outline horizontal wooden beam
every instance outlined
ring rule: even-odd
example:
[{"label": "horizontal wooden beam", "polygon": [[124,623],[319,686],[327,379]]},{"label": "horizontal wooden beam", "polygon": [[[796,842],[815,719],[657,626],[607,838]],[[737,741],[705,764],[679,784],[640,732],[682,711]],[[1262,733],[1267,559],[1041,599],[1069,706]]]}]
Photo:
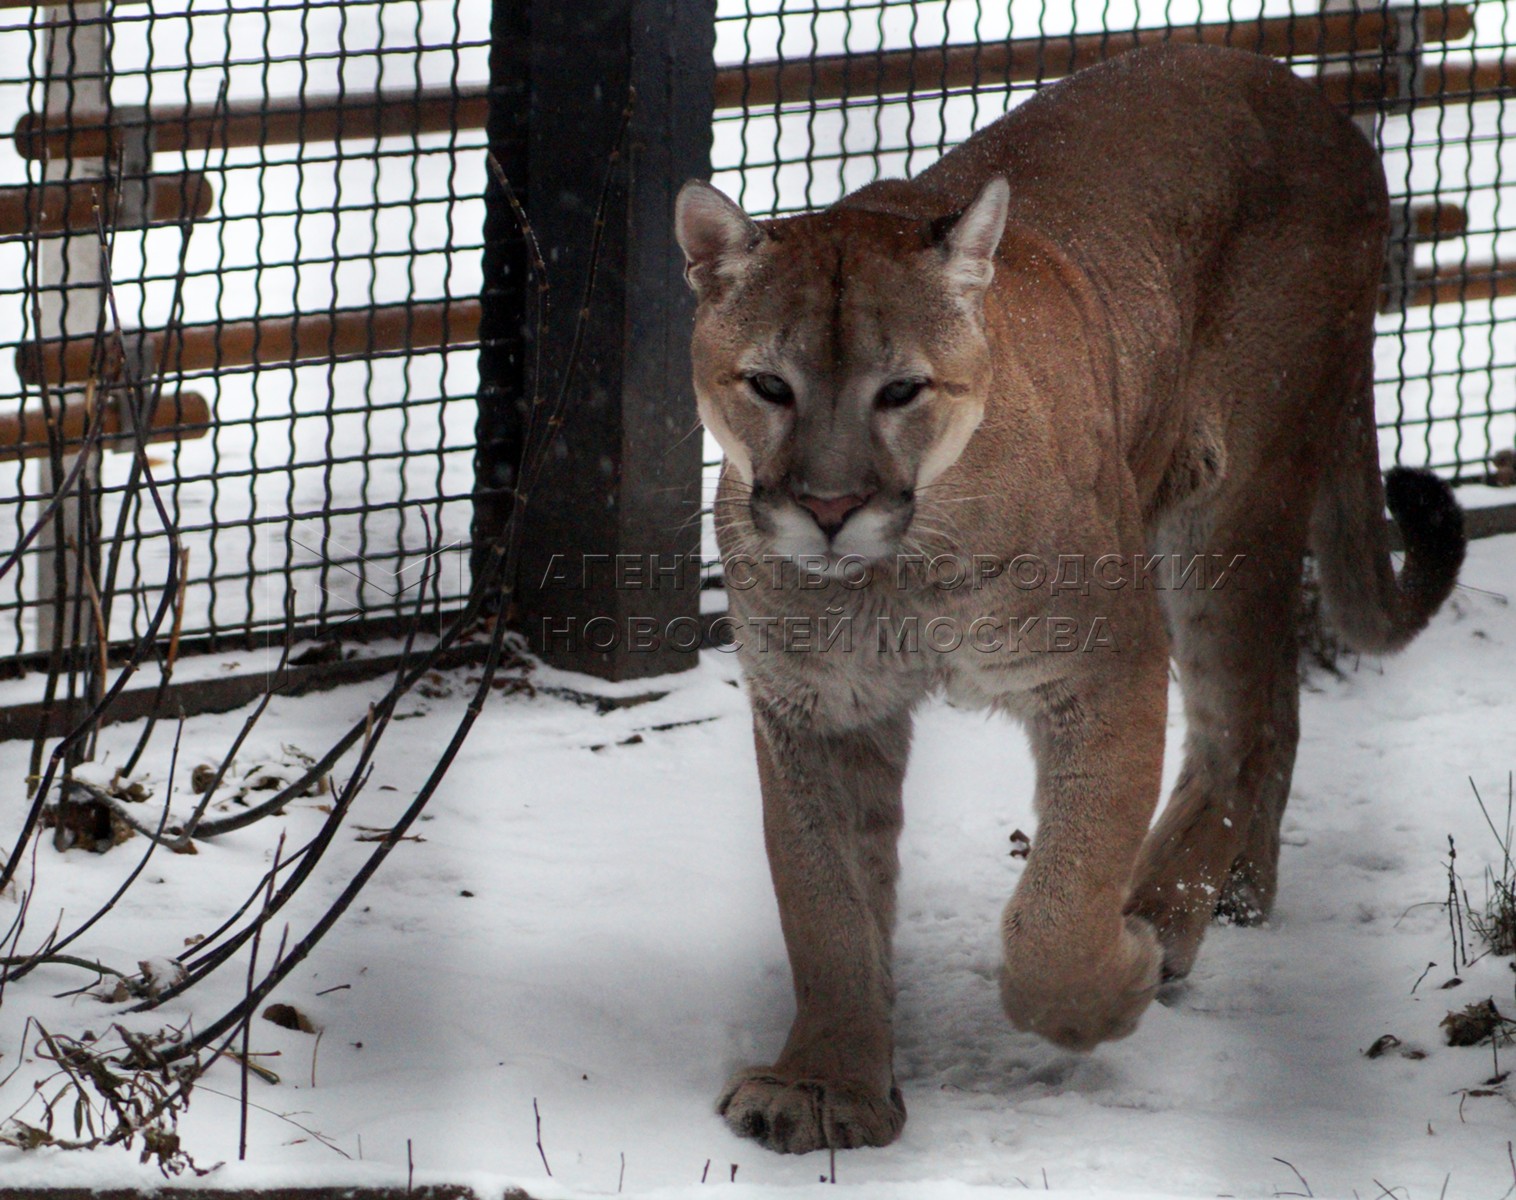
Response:
[{"label": "horizontal wooden beam", "polygon": [[1465,535],[1471,539],[1475,539],[1512,533],[1516,531],[1516,504],[1504,504],[1475,508],[1469,508],[1464,510]]},{"label": "horizontal wooden beam", "polygon": [[[716,107],[729,109],[852,97],[948,91],[1060,77],[1137,47],[1164,44],[1200,44],[1232,47],[1282,57],[1334,55],[1375,52],[1394,47],[1400,26],[1392,11],[1323,13],[1210,24],[1015,39],[999,42],[832,55],[720,69],[716,83]],[[1460,40],[1472,31],[1472,14],[1467,4],[1418,7],[1422,44]]]},{"label": "horizontal wooden beam", "polygon": [[[472,299],[345,309],[281,318],[179,326],[175,329],[128,333],[125,339],[148,370],[163,362],[167,374],[190,373],[232,366],[274,366],[469,343],[478,339],[479,303]],[[1496,263],[1418,271],[1409,284],[1406,303],[1414,306],[1516,295],[1516,264]],[[29,385],[51,384],[80,383],[89,377],[94,354],[93,338],[25,342],[16,348],[16,372]],[[1463,227],[1463,212],[1454,205],[1418,206],[1412,215],[1419,228],[1442,230],[1437,236],[1455,236]],[[8,444],[0,431],[0,445]]]},{"label": "horizontal wooden beam", "polygon": [[[377,352],[435,348],[477,340],[480,302],[473,300],[448,301],[349,309],[246,321],[184,325],[167,330],[131,331],[124,338],[146,370],[155,372],[160,362],[169,375],[248,365],[266,367],[361,356]],[[24,342],[16,351],[17,373],[28,385],[78,383],[88,380],[94,356],[93,338]]]},{"label": "horizontal wooden beam", "polygon": [[[1516,262],[1496,262],[1418,269],[1407,282],[1404,303],[1406,307],[1422,307],[1445,303],[1469,303],[1516,295]],[[1388,311],[1398,306],[1399,298],[1386,294],[1383,307]]]},{"label": "horizontal wooden beam", "polygon": [[1467,232],[1467,217],[1463,208],[1454,204],[1438,201],[1433,203],[1412,205],[1409,212],[1409,222],[1414,232],[1415,240],[1419,242],[1433,242],[1461,236]]},{"label": "horizontal wooden beam", "polygon": [[1320,75],[1316,81],[1330,101],[1338,106],[1367,112],[1383,104],[1417,107],[1516,99],[1516,60],[1490,60],[1472,64],[1444,63],[1425,64],[1414,82],[1414,92],[1408,96],[1401,96],[1401,80],[1393,73],[1380,72],[1376,63],[1364,62],[1353,69],[1335,68]]},{"label": "horizontal wooden beam", "polygon": [[125,132],[149,127],[153,152],[203,151],[208,149],[417,135],[483,127],[487,110],[487,89],[477,86],[468,88],[430,88],[411,93],[358,92],[230,103],[218,112],[215,104],[157,105],[144,111],[116,110],[109,115],[97,112],[76,112],[69,118],[28,113],[17,125],[14,136],[17,152],[28,158],[113,158]]},{"label": "horizontal wooden beam", "polygon": [[[302,665],[287,665],[276,673],[257,671],[187,680],[178,679],[161,691],[155,677],[151,686],[130,687],[121,692],[102,716],[102,725],[136,721],[161,713],[196,715],[226,712],[251,704],[270,692],[282,696],[303,696],[395,674],[416,660],[408,654],[383,654]],[[184,1192],[186,1200],[480,1200],[473,1191],[417,1186],[413,1189],[369,1189],[345,1185],[333,1188],[226,1191],[207,1189]],[[59,700],[48,706],[34,700],[0,707],[0,741],[64,736],[82,720],[91,705],[85,699]],[[0,1200],[169,1200],[173,1192],[72,1189],[55,1191],[33,1188],[15,1190],[0,1188]],[[271,638],[261,631],[246,639],[228,636],[207,646],[186,638],[180,653],[211,653],[262,642],[277,661],[284,631],[276,627]],[[415,628],[409,616],[402,621],[358,621],[337,627],[357,640],[367,636],[389,636],[401,641]],[[440,654],[435,666],[441,671],[485,662],[489,648],[487,641],[452,646]],[[296,634],[297,641],[331,635],[329,630],[308,629]],[[49,669],[44,655],[21,660],[41,673]],[[503,1200],[530,1200],[526,1193],[507,1189]]]},{"label": "horizontal wooden beam", "polygon": [[[109,180],[80,179],[43,185],[0,188],[0,237],[33,233],[50,234],[68,231],[91,231],[96,227],[95,207],[104,200],[101,221],[107,229],[120,227],[117,191]],[[146,180],[146,223],[150,225],[178,223],[202,218],[211,210],[214,194],[210,181],[200,172],[157,174]],[[129,181],[126,188],[139,186],[139,182]]]},{"label": "horizontal wooden beam", "polygon": [[1428,63],[1420,74],[1417,100],[1423,95],[1433,102],[1446,103],[1459,100],[1481,101],[1516,98],[1516,58],[1464,64],[1454,63]]},{"label": "horizontal wooden beam", "polygon": [[[161,396],[152,417],[147,438],[149,443],[202,438],[210,428],[210,408],[204,396],[193,391]],[[46,458],[50,452],[47,427],[42,411],[35,409],[0,414],[0,461]],[[60,429],[66,453],[76,452],[84,443],[88,419],[87,407],[80,395],[53,397],[54,407],[61,407]],[[136,443],[133,435],[124,427],[119,403],[110,403],[102,415],[100,446],[110,450],[129,450]]]},{"label": "horizontal wooden beam", "polygon": [[[1059,77],[1136,47],[1164,43],[1231,46],[1279,56],[1369,54],[1394,45],[1400,26],[1392,11],[1300,15],[1244,21],[834,55],[718,68],[715,77],[715,105],[726,109],[864,96],[935,92]],[[412,94],[359,92],[227,104],[219,113],[209,104],[155,106],[144,111],[76,112],[70,120],[31,113],[21,119],[13,134],[17,151],[24,157],[112,158],[124,132],[149,126],[153,151],[177,152],[228,147],[376,138],[483,128],[487,111],[487,89],[476,85],[465,88],[429,88]],[[1422,45],[1460,40],[1473,29],[1467,4],[1417,8]],[[1377,71],[1360,71],[1366,93],[1378,94]]]},{"label": "horizontal wooden beam", "polygon": [[[52,8],[61,9],[66,13],[70,6],[67,0],[51,0],[46,4],[40,4],[35,0],[0,0],[0,9],[45,8]],[[144,3],[146,0],[113,0],[113,5]]]}]

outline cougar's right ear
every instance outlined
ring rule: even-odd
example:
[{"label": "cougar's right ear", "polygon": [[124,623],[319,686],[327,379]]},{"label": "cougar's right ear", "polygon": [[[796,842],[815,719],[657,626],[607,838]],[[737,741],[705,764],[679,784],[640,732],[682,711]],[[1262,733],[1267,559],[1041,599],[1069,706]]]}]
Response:
[{"label": "cougar's right ear", "polygon": [[686,257],[685,278],[700,299],[709,298],[722,284],[740,273],[746,260],[766,236],[745,212],[724,194],[705,182],[691,179],[679,191],[675,208],[675,232],[677,240]]},{"label": "cougar's right ear", "polygon": [[990,179],[967,208],[933,222],[932,233],[942,254],[947,279],[965,294],[982,294],[992,279],[996,252],[1008,219],[1010,190],[1006,179],[997,176]]}]

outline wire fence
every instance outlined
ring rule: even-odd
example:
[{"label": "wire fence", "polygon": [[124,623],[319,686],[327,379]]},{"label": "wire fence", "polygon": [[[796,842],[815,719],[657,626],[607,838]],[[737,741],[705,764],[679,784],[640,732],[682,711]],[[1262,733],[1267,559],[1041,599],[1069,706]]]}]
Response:
[{"label": "wire fence", "polygon": [[[1380,319],[1376,379],[1383,462],[1430,467],[1461,483],[1511,484],[1516,456],[1516,12],[1502,0],[1450,5],[1365,4],[1342,11],[1334,4],[1182,0],[718,0],[718,76],[712,180],[757,217],[821,208],[876,178],[913,175],[1038,89],[1076,69],[1142,44],[1168,40],[1218,44],[1282,56],[1355,117],[1380,149],[1392,193],[1396,232]],[[708,442],[707,496],[720,453]]]},{"label": "wire fence", "polygon": [[[488,23],[460,0],[304,0],[292,4],[175,0],[31,9],[0,3],[0,148],[0,550],[14,550],[72,465],[92,419],[108,451],[83,467],[96,495],[97,556],[115,566],[106,640],[116,643],[139,632],[167,573],[170,537],[133,479],[132,425],[149,426],[154,471],[187,560],[181,635],[244,642],[289,618],[320,634],[351,620],[415,610],[420,586],[431,612],[454,606],[466,595],[484,191],[483,135]],[[47,532],[29,545],[0,585],[0,657],[48,649],[56,538]],[[146,414],[108,380],[151,382],[159,400]],[[107,368],[98,357],[119,324],[122,361]]]},{"label": "wire fence", "polygon": [[[113,644],[139,633],[163,589],[174,528],[188,555],[179,634],[221,644],[250,642],[293,620],[317,634],[420,609],[440,615],[466,596],[475,462],[491,13],[477,0],[132,0],[35,8],[0,0],[0,552],[15,563],[0,576],[0,660],[68,644],[85,620]],[[1516,106],[1516,18],[1501,0],[1320,9],[1304,0],[717,0],[713,179],[758,217],[817,208],[880,176],[910,176],[1046,83],[1138,44],[1170,39],[1226,44],[1282,56],[1358,119],[1382,149],[1398,230],[1386,274],[1377,375],[1383,461],[1429,466],[1462,483],[1511,483],[1516,471],[1516,158],[1508,147]],[[144,499],[127,446],[145,431],[168,521]],[[60,484],[75,486],[83,526],[55,522],[27,541]],[[88,570],[57,570],[74,538]]]}]

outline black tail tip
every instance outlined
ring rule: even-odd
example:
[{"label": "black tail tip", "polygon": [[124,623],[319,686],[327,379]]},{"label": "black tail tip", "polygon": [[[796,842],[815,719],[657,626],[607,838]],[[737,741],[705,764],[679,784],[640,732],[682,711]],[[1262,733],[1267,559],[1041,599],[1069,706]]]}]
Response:
[{"label": "black tail tip", "polygon": [[1445,563],[1461,564],[1465,548],[1464,516],[1450,485],[1431,471],[1397,466],[1386,473],[1385,484],[1386,503],[1406,541],[1407,548],[1434,555]]}]

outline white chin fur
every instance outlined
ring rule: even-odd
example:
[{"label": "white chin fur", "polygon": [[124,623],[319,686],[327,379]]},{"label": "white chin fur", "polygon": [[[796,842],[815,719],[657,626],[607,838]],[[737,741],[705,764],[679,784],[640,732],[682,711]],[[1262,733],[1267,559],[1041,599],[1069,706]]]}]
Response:
[{"label": "white chin fur", "polygon": [[792,510],[780,510],[773,514],[775,533],[771,543],[771,553],[794,558],[824,558],[834,565],[839,560],[847,558],[876,561],[888,558],[894,551],[894,546],[884,533],[889,520],[885,516],[871,511],[858,512],[849,518],[834,539],[829,539],[809,516]]},{"label": "white chin fur", "polygon": [[846,522],[833,542],[832,553],[839,557],[855,556],[867,560],[879,560],[888,557],[894,550],[894,544],[885,533],[890,520],[883,514],[872,511],[863,511],[857,513]]},{"label": "white chin fur", "polygon": [[786,508],[777,510],[772,513],[774,529],[770,553],[791,557],[826,555],[830,549],[828,538],[810,517],[799,512]]}]

